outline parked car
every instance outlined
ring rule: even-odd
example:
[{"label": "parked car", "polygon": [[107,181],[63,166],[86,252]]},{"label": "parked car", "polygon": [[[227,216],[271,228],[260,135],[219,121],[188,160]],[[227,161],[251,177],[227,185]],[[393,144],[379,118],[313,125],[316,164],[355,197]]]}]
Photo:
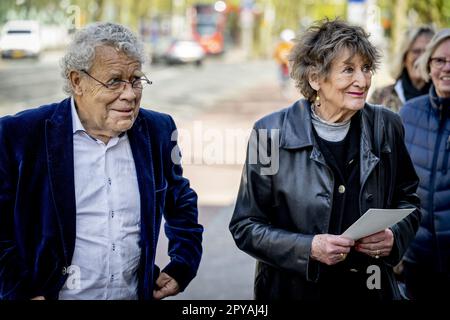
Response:
[{"label": "parked car", "polygon": [[6,23],[2,30],[0,40],[0,47],[2,58],[8,58],[38,57],[41,51],[42,45],[41,47],[40,27],[38,21],[26,20],[14,20]]},{"label": "parked car", "polygon": [[149,46],[149,50],[152,64],[157,64],[165,62],[165,56],[174,40],[170,37],[164,36],[166,37],[160,36],[158,40],[153,43]]},{"label": "parked car", "polygon": [[193,63],[200,67],[205,57],[205,52],[203,48],[197,41],[193,40],[174,40],[167,51],[165,55],[165,59],[168,64],[185,63]]}]

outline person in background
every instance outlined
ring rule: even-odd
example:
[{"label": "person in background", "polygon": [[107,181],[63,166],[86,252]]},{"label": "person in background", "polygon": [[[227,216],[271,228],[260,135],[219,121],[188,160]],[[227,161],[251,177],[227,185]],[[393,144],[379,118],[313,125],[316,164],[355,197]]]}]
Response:
[{"label": "person in background", "polygon": [[[254,287],[255,298],[263,300],[344,300],[348,303],[357,300],[389,300],[401,298],[392,270],[393,265],[397,264],[415,234],[420,220],[419,199],[415,193],[418,185],[418,179],[403,140],[403,129],[400,117],[389,109],[365,103],[373,73],[380,59],[379,51],[368,39],[368,34],[360,27],[338,20],[325,20],[311,26],[296,43],[290,55],[292,66],[291,75],[304,98],[287,108],[271,114],[256,122],[254,136],[250,140],[235,208],[229,227],[237,247],[257,259]],[[370,208],[413,208],[413,212],[397,224],[355,241],[341,234]],[[368,269],[375,267],[379,272],[377,288],[369,286]]]},{"label": "person in background", "polygon": [[277,45],[274,52],[273,56],[278,66],[278,70],[280,85],[281,93],[284,97],[288,96],[287,90],[288,88],[288,84],[290,79],[289,74],[289,65],[288,56],[292,49],[294,45],[293,41],[292,41],[295,37],[295,32],[289,29],[285,29],[281,32],[280,37],[281,41]]},{"label": "person in background", "polygon": [[405,141],[420,180],[418,191],[422,203],[423,215],[417,235],[406,253],[404,257],[404,275],[407,296],[412,299],[439,299],[450,297],[450,148],[450,27],[440,31],[433,37],[427,47],[425,52],[418,61],[418,69],[425,80],[431,79],[432,84],[427,95],[410,100],[399,111],[405,127]]},{"label": "person in background", "polygon": [[[173,119],[168,115],[140,108],[142,92],[151,82],[142,71],[145,58],[142,44],[129,29],[115,23],[94,23],[78,31],[61,62],[64,87],[68,97],[62,101],[1,118],[0,123],[0,299],[13,300],[21,299],[110,300],[160,299],[183,291],[197,273],[202,253],[201,245],[203,228],[198,222],[197,195],[183,176],[178,157],[178,146],[171,136],[176,129]],[[165,232],[169,240],[170,263],[161,271],[155,264],[157,241],[163,214],[166,222]]]},{"label": "person in background", "polygon": [[375,90],[369,99],[370,103],[383,105],[397,112],[405,102],[415,97],[428,93],[430,82],[425,81],[414,64],[424,51],[427,44],[434,34],[433,28],[426,26],[422,26],[408,31],[400,48],[401,52],[398,56],[392,72],[396,83]]}]

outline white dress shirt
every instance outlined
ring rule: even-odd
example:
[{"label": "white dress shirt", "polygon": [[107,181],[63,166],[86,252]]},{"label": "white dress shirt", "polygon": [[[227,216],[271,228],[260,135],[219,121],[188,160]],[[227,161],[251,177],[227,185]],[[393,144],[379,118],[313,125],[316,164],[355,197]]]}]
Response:
[{"label": "white dress shirt", "polygon": [[137,299],[137,272],[141,253],[139,245],[140,235],[140,198],[135,165],[127,134],[110,139],[106,145],[102,142],[88,135],[79,118],[72,98],[72,112],[75,190],[76,202],[76,235],[75,248],[71,266],[68,269],[69,277],[59,294],[59,299]]}]

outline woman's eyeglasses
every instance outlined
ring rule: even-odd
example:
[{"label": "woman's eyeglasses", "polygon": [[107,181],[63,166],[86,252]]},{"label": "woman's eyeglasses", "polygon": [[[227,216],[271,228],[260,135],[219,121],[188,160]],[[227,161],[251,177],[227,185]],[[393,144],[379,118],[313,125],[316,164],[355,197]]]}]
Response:
[{"label": "woman's eyeglasses", "polygon": [[443,57],[435,57],[430,59],[430,64],[433,68],[438,69],[442,69],[445,65],[446,63],[450,63],[450,59],[447,59]]}]

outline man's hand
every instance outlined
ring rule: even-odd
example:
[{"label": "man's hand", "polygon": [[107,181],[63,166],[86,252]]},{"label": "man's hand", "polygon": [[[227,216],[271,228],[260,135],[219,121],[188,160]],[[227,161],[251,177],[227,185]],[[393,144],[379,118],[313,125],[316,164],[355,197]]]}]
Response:
[{"label": "man's hand", "polygon": [[178,294],[178,293],[180,289],[178,284],[176,280],[167,274],[163,272],[157,277],[156,284],[157,285],[159,289],[153,291],[153,297],[158,300],[162,299],[168,296],[172,296]]},{"label": "man's hand", "polygon": [[354,244],[353,240],[343,237],[335,235],[327,234],[320,234],[314,236],[311,247],[311,258],[318,261],[328,265],[333,265],[344,260],[349,252],[351,248]]},{"label": "man's hand", "polygon": [[360,252],[364,253],[370,256],[377,258],[387,256],[390,254],[394,243],[394,237],[393,233],[389,228],[369,236],[359,239],[356,244],[355,249]]},{"label": "man's hand", "polygon": [[46,300],[44,296],[37,296],[31,299],[32,300]]}]

